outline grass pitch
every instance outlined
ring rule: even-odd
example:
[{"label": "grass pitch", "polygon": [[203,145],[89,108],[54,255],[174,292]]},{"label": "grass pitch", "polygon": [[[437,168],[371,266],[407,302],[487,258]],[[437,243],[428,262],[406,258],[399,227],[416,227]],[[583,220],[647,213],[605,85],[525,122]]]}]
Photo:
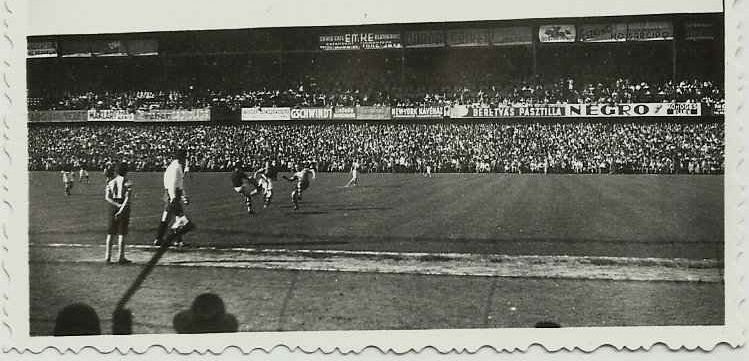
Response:
[{"label": "grass pitch", "polygon": [[[275,181],[273,205],[262,210],[260,197],[254,198],[257,214],[248,217],[241,197],[231,189],[228,173],[194,173],[187,177],[185,186],[191,199],[187,214],[199,227],[185,238],[195,246],[389,251],[406,252],[448,252],[523,255],[559,255],[723,259],[723,176],[600,175],[438,174],[430,178],[412,174],[362,174],[359,187],[343,188],[349,174],[320,174],[306,192],[299,211],[293,211],[290,202],[291,184],[283,180]],[[30,175],[30,240],[31,244],[64,243],[102,244],[105,236],[108,208],[104,201],[104,178],[94,173],[90,184],[76,183],[71,197],[64,195],[59,173],[33,171]],[[131,173],[135,192],[128,243],[151,244],[161,212],[161,173]]]},{"label": "grass pitch", "polygon": [[[231,189],[227,173],[199,173],[190,175],[185,182],[193,203],[186,210],[199,227],[186,238],[195,246],[362,251],[419,252],[433,254],[430,259],[439,262],[441,252],[542,256],[571,255],[672,259],[688,258],[679,262],[694,263],[704,259],[719,265],[723,258],[723,178],[719,176],[658,176],[439,174],[430,179],[410,174],[364,174],[358,187],[344,189],[348,174],[320,174],[305,194],[299,212],[290,206],[291,183],[276,181],[274,204],[252,216],[246,215],[242,198]],[[531,327],[537,321],[556,321],[566,327],[615,326],[719,325],[725,323],[723,282],[618,281],[594,279],[530,278],[316,271],[169,266],[169,262],[152,273],[127,306],[134,311],[135,333],[172,333],[171,318],[203,291],[221,294],[229,311],[238,317],[241,331],[276,331]],[[105,333],[111,328],[110,314],[120,296],[143,266],[104,265],[98,257],[105,236],[107,216],[103,178],[95,176],[90,184],[76,183],[72,196],[65,197],[58,173],[30,173],[30,319],[32,335],[49,335],[58,309],[74,302],[87,302],[99,312]],[[161,173],[134,173],[135,195],[129,244],[150,244],[161,212]],[[65,260],[63,254],[76,256],[76,252],[96,260]],[[83,245],[74,247],[45,247],[54,243]],[[192,257],[189,253],[166,255]]]}]

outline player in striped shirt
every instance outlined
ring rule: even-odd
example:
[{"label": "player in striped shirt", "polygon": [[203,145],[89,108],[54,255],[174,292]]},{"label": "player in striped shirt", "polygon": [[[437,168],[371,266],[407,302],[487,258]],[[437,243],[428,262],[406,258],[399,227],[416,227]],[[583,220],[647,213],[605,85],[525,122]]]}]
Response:
[{"label": "player in striped shirt", "polygon": [[296,171],[292,177],[283,176],[284,179],[291,182],[295,181],[297,182],[295,190],[291,193],[292,202],[294,206],[294,210],[299,210],[299,203],[302,199],[302,195],[303,191],[307,189],[310,184],[310,180],[314,180],[316,176],[314,169],[307,167],[303,168],[298,164],[294,166]]},{"label": "player in striped shirt", "polygon": [[116,167],[116,176],[107,183],[105,190],[105,201],[111,206],[108,232],[106,239],[106,245],[105,262],[110,263],[112,250],[112,239],[114,235],[117,235],[118,248],[119,252],[117,264],[128,264],[132,262],[125,258],[125,237],[128,233],[132,200],[132,184],[126,177],[128,170],[127,163],[121,162]]}]

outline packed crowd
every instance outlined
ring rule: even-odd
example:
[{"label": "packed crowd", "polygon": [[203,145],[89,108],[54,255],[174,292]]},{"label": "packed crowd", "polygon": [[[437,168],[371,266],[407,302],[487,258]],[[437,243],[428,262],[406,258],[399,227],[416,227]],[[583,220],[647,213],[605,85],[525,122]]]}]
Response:
[{"label": "packed crowd", "polygon": [[610,123],[448,123],[434,124],[416,123],[315,124],[166,125],[62,125],[29,127],[29,169],[34,170],[57,170],[82,164],[91,169],[99,169],[110,160],[126,160],[133,169],[142,171],[161,170],[167,165],[171,149],[182,144],[189,150],[188,163],[191,171],[228,171],[237,160],[247,164],[261,164],[264,159],[273,159],[288,170],[296,163],[312,163],[321,171],[347,171],[352,161],[358,161],[365,172],[421,172],[428,166],[438,172],[647,173],[722,173],[724,168],[724,129],[721,123],[657,123],[614,122]]},{"label": "packed crowd", "polygon": [[595,83],[579,83],[572,79],[561,79],[551,82],[528,80],[488,86],[472,87],[403,88],[394,86],[387,89],[324,88],[302,82],[284,89],[260,89],[235,91],[189,88],[178,90],[106,91],[31,95],[29,101],[29,110],[77,110],[100,109],[145,110],[158,109],[188,109],[214,107],[235,110],[245,107],[261,106],[308,107],[369,105],[404,106],[467,104],[482,104],[492,106],[507,104],[611,103],[656,102],[701,102],[710,108],[724,103],[724,96],[721,86],[715,82],[702,80],[650,82],[619,78]]}]

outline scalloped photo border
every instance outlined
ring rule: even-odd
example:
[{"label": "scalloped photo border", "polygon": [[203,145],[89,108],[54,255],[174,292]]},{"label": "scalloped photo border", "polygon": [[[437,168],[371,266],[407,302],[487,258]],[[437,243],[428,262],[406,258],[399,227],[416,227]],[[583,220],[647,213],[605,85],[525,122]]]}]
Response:
[{"label": "scalloped photo border", "polygon": [[28,21],[26,0],[4,0],[0,9],[3,21],[0,42],[0,65],[2,69],[0,111],[0,220],[0,348],[3,354],[74,353],[93,348],[103,353],[142,353],[155,348],[180,353],[200,353],[219,354],[228,348],[239,349],[244,353],[261,350],[269,352],[280,347],[292,350],[351,353],[374,347],[383,352],[404,353],[432,349],[441,352],[477,352],[486,348],[508,352],[525,351],[532,345],[540,345],[549,351],[568,350],[593,351],[606,344],[620,350],[647,350],[657,344],[664,345],[673,350],[681,349],[709,351],[722,344],[735,348],[746,343],[744,298],[747,288],[741,265],[747,261],[739,252],[745,232],[743,216],[747,213],[744,175],[747,167],[743,158],[746,145],[743,118],[748,113],[739,92],[745,89],[745,65],[736,59],[743,51],[738,45],[743,27],[736,14],[749,12],[744,1],[725,1],[726,81],[726,118],[725,230],[725,326],[604,327],[549,329],[469,329],[350,331],[264,332],[226,334],[181,335],[169,334],[142,334],[125,336],[53,337],[29,337],[28,229],[28,193],[25,73],[26,28]]}]

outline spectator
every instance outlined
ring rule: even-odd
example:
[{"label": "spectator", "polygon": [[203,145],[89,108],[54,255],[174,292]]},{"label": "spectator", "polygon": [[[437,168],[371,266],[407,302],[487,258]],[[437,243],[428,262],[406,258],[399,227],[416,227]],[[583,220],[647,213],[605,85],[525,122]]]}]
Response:
[{"label": "spectator", "polygon": [[55,336],[72,336],[101,335],[100,321],[96,311],[89,305],[82,303],[74,303],[62,309],[58,314],[55,323],[53,334]]},{"label": "spectator", "polygon": [[[364,172],[421,172],[428,163],[438,172],[591,173],[679,173],[716,174],[724,171],[724,129],[721,123],[637,123],[633,122],[585,123],[487,123],[375,123],[299,125],[293,124],[181,125],[109,125],[103,126],[69,125],[37,126],[29,128],[29,169],[34,170],[57,170],[72,161],[79,160],[100,169],[110,160],[126,161],[139,171],[161,171],[169,164],[171,144],[184,144],[188,148],[189,162],[194,169],[205,171],[228,171],[237,160],[247,164],[261,164],[266,158],[273,159],[288,171],[288,164],[315,162],[317,170],[325,172],[340,172],[350,168],[353,159],[359,159]],[[115,133],[123,136],[110,137]]]},{"label": "spectator", "polygon": [[237,332],[238,328],[238,320],[231,314],[226,313],[225,307],[222,299],[217,295],[210,293],[205,293],[196,297],[189,310],[184,310],[176,314],[173,320],[173,325],[176,332],[181,334],[198,333],[214,333]]}]

